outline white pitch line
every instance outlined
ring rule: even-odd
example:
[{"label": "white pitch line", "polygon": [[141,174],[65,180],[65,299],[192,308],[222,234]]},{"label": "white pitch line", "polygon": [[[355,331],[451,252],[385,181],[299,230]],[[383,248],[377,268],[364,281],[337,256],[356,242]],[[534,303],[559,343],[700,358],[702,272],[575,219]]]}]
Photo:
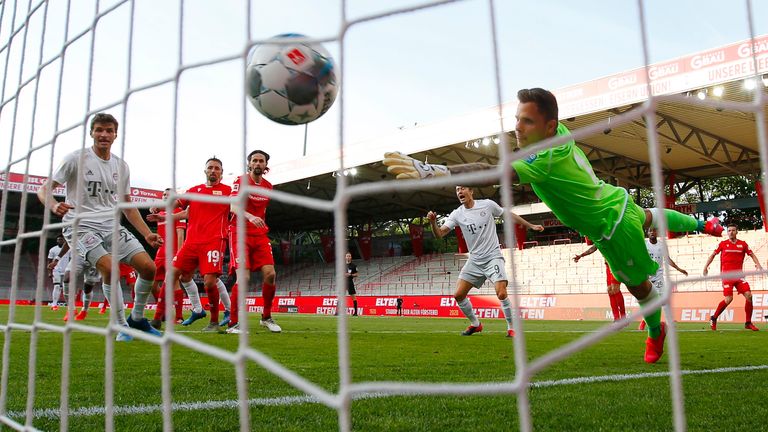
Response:
[{"label": "white pitch line", "polygon": [[[569,378],[557,380],[538,381],[530,383],[530,388],[546,388],[566,385],[599,383],[604,382],[616,382],[652,378],[661,378],[670,376],[670,372],[655,372],[653,373],[621,374],[587,377]],[[240,405],[239,399],[215,401],[172,403],[172,411],[189,411],[219,409],[237,409]],[[306,396],[290,396],[270,398],[255,398],[248,401],[249,406],[280,406],[304,404],[310,403],[315,404],[320,402],[314,397]],[[681,375],[697,375],[742,372],[762,370],[768,370],[768,365],[748,366],[698,370],[682,370]],[[157,413],[163,410],[163,405],[136,405],[132,406],[116,406],[113,410],[114,415],[136,415]],[[82,417],[101,416],[105,415],[105,408],[101,406],[72,409],[69,417]],[[34,419],[56,419],[60,417],[59,409],[37,409],[34,413]],[[357,400],[386,397],[393,395],[382,393],[354,394],[353,399]],[[19,418],[27,416],[25,412],[16,411],[7,413],[8,418]],[[410,395],[418,395],[417,392]]]}]

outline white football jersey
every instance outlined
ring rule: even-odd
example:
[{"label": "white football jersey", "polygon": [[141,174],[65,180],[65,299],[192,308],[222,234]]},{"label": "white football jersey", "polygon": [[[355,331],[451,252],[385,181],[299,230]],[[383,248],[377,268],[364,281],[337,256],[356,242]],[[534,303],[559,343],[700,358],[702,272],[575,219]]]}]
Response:
[{"label": "white football jersey", "polygon": [[656,244],[652,244],[649,239],[645,239],[646,246],[649,254],[652,259],[659,264],[659,267],[656,274],[650,277],[651,280],[659,280],[663,278],[663,255],[661,242],[657,241]]},{"label": "white football jersey", "polygon": [[[78,202],[81,206],[82,217],[80,221],[80,226],[100,230],[110,230],[117,224],[113,212],[121,196],[130,194],[130,174],[128,166],[125,162],[114,154],[110,154],[110,160],[103,160],[96,155],[93,149],[89,147],[69,154],[64,159],[51,178],[58,183],[66,185],[66,203],[76,206],[63,217],[63,222],[70,222],[75,218]],[[77,169],[81,153],[83,153],[83,164],[82,169]],[[118,191],[118,183],[122,178],[125,182],[123,188]]]},{"label": "white football jersey", "polygon": [[485,262],[493,258],[502,257],[496,228],[495,219],[503,214],[503,210],[495,201],[483,199],[474,201],[474,206],[469,209],[462,205],[452,212],[444,222],[444,226],[453,229],[459,225],[466,243],[470,254],[470,259],[476,262]]}]

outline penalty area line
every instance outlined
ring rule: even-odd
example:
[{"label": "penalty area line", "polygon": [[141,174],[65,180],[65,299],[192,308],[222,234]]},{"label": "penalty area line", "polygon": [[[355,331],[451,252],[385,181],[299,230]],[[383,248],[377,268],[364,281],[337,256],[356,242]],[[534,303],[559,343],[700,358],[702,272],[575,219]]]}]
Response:
[{"label": "penalty area line", "polygon": [[[652,378],[662,378],[670,376],[670,372],[656,372],[652,373],[621,374],[539,381],[531,382],[529,388],[548,388],[566,385],[599,383],[606,382],[616,382]],[[171,409],[175,412],[217,409],[237,409],[240,405],[240,400],[222,400],[218,401],[184,402],[174,402]],[[248,400],[248,406],[282,406],[320,403],[315,397],[305,395],[303,396],[289,396],[269,398],[254,398]],[[768,370],[768,365],[749,366],[696,370],[682,370],[681,375],[700,375]],[[131,415],[152,414],[164,411],[162,405],[134,405],[130,406],[115,406],[112,412],[116,415]],[[76,408],[70,411],[69,417],[82,417],[101,416],[105,415],[105,408],[100,406]],[[49,409],[35,409],[33,417],[37,419],[56,419],[60,417],[59,409]],[[376,393],[353,395],[354,400],[370,399],[393,396],[390,394]],[[23,418],[27,414],[22,411],[15,411],[5,414],[10,418]],[[412,397],[419,393],[411,393]]]}]

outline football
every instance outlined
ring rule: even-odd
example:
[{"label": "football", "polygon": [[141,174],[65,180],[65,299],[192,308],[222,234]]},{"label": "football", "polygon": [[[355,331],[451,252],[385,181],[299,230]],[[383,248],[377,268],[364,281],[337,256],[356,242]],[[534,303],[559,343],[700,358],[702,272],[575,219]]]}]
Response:
[{"label": "football", "polygon": [[326,49],[320,44],[299,43],[291,40],[307,37],[299,34],[284,34],[273,37],[269,40],[283,43],[267,43],[255,46],[249,54],[246,72],[246,90],[248,99],[258,111],[271,120],[284,125],[296,125],[308,123],[317,119],[327,112],[334,102],[338,92],[338,87],[334,61]]}]

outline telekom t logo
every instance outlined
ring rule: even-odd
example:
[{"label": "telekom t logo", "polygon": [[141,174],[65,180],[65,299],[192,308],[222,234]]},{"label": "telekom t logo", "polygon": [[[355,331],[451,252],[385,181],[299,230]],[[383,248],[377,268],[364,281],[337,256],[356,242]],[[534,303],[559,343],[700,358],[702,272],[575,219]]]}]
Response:
[{"label": "telekom t logo", "polygon": [[305,62],[306,61],[306,57],[305,56],[297,47],[286,53],[286,57],[293,63],[298,66]]}]

